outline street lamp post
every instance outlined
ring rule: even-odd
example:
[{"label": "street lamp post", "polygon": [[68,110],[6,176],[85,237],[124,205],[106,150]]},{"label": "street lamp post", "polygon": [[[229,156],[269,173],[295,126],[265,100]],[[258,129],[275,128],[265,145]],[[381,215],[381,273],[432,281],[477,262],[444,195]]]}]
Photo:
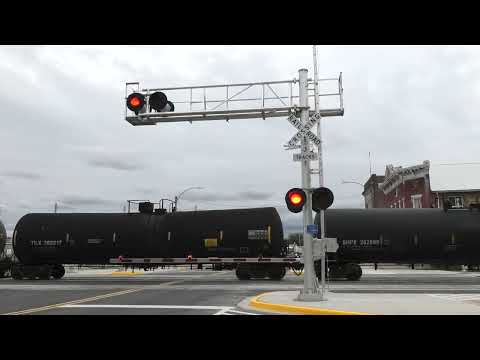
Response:
[{"label": "street lamp post", "polygon": [[191,187],[186,189],[176,196],[175,197],[174,204],[175,202],[175,211],[177,211],[178,207],[178,201],[183,194],[190,190],[197,189],[202,190],[200,189],[205,189],[202,187]]}]

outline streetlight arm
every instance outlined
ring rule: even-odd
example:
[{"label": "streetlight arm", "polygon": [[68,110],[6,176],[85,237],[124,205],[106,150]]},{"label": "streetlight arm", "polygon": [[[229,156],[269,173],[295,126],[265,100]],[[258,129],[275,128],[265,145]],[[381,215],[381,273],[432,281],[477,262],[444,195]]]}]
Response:
[{"label": "streetlight arm", "polygon": [[191,187],[186,189],[176,196],[175,197],[175,210],[177,209],[178,203],[179,198],[185,193],[190,190],[197,189],[203,189],[203,187]]},{"label": "streetlight arm", "polygon": [[346,181],[342,180],[342,184],[347,184],[351,183],[352,184],[356,184],[361,186],[364,187],[364,184],[358,183],[360,182],[350,181]]},{"label": "streetlight arm", "polygon": [[174,198],[178,199],[186,192],[190,190],[197,189],[204,189],[201,187],[192,187],[188,188],[183,191]]}]

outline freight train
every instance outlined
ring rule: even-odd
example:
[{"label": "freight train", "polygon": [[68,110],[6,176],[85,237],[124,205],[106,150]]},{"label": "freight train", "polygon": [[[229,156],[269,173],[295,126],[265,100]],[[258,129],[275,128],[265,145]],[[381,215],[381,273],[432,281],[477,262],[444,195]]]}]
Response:
[{"label": "freight train", "polygon": [[[446,265],[467,265],[471,266],[480,264],[480,211],[474,208],[468,209],[440,209],[428,208],[418,209],[379,208],[375,209],[329,209],[325,211],[325,236],[337,239],[339,248],[336,253],[328,254],[328,275],[332,278],[345,277],[351,280],[358,280],[362,274],[361,263],[441,264]],[[314,220],[320,226],[319,213]],[[317,276],[320,272],[318,263],[316,263]]]},{"label": "freight train", "polygon": [[[13,278],[61,278],[65,273],[64,264],[120,264],[142,267],[154,267],[164,264],[211,263],[217,266],[234,265],[238,279],[265,278],[280,280],[285,276],[285,269],[289,267],[299,270],[303,264],[297,259],[287,257],[281,220],[275,208],[269,208],[176,212],[153,211],[153,206],[136,213],[68,214],[28,214],[19,220],[13,234],[13,248],[19,262],[13,265],[11,271]],[[379,263],[480,265],[480,212],[476,210],[408,209],[327,209],[325,213],[326,237],[336,238],[339,245],[337,253],[327,253],[327,273],[330,278],[345,278],[357,281],[362,275],[361,263]],[[315,261],[315,271],[320,278],[320,261]],[[319,215],[314,220],[319,226]]]},{"label": "freight train", "polygon": [[31,278],[49,279],[51,277],[58,279],[65,275],[64,264],[110,264],[112,258],[154,258],[165,259],[154,263],[138,265],[146,267],[167,263],[173,258],[185,259],[185,263],[190,259],[205,258],[212,259],[212,263],[218,259],[231,258],[240,258],[231,262],[235,265],[238,278],[265,277],[279,280],[284,277],[286,263],[254,264],[248,263],[236,264],[246,258],[285,258],[282,223],[276,208],[260,208],[225,210],[177,212],[154,211],[152,206],[142,206],[139,213],[121,213],[27,214],[20,219],[15,228],[12,241],[15,254],[20,263],[12,265],[12,275],[14,279]]}]

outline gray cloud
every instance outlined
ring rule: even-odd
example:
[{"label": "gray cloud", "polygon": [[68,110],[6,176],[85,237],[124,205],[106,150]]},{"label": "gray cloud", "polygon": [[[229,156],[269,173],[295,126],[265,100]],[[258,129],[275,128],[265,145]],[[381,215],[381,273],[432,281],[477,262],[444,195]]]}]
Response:
[{"label": "gray cloud", "polygon": [[259,200],[261,201],[270,199],[274,194],[270,192],[250,191],[242,191],[230,194],[225,192],[216,192],[200,190],[192,190],[181,197],[182,200],[195,201],[217,202],[218,201],[232,201],[237,202],[253,200]]},{"label": "gray cloud", "polygon": [[42,176],[37,173],[21,171],[8,171],[4,172],[0,172],[0,176],[20,179],[29,180],[36,180],[42,178],[40,177]]},{"label": "gray cloud", "polygon": [[121,159],[104,158],[102,159],[92,159],[87,162],[94,167],[107,168],[116,170],[127,171],[134,171],[144,169],[144,167],[140,164],[131,162],[127,160]]},{"label": "gray cloud", "polygon": [[81,207],[109,207],[115,204],[119,204],[119,201],[107,200],[102,198],[96,197],[86,197],[74,195],[71,195],[60,198],[60,206],[66,206],[70,208]]},{"label": "gray cloud", "polygon": [[[0,130],[0,161],[4,175],[0,174],[0,200],[9,206],[2,214],[2,222],[14,224],[27,211],[53,211],[53,203],[66,197],[64,206],[101,209],[108,211],[119,209],[122,200],[141,197],[170,198],[193,184],[206,189],[186,193],[180,202],[180,208],[220,208],[270,206],[278,208],[286,230],[301,228],[302,218],[285,210],[284,195],[288,189],[301,183],[299,163],[292,162],[292,151],[284,151],[282,145],[296,132],[286,119],[164,124],[150,127],[133,127],[124,120],[124,82],[139,81],[142,87],[180,86],[291,79],[298,76],[298,68],[308,67],[312,76],[311,46],[35,46],[0,46],[0,118],[9,119]],[[334,207],[362,207],[363,203],[360,187],[340,184],[342,179],[363,182],[369,177],[368,151],[372,153],[373,173],[383,174],[386,164],[409,166],[427,159],[464,162],[478,161],[480,125],[475,117],[480,87],[480,47],[377,46],[320,46],[319,51],[320,76],[336,76],[343,70],[345,97],[345,117],[323,119],[325,182],[335,193]],[[28,208],[19,203],[19,195],[28,201]],[[318,177],[312,176],[312,186],[318,185]],[[77,199],[67,198],[65,194],[75,195]],[[102,168],[117,171],[94,171]]]}]

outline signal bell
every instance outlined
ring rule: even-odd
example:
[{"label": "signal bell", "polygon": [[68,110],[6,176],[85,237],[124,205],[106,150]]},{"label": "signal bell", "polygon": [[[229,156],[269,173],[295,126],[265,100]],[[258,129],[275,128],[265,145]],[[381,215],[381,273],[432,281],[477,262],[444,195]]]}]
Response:
[{"label": "signal bell", "polygon": [[285,199],[288,209],[292,212],[297,213],[301,212],[306,201],[306,195],[304,191],[302,189],[298,188],[291,188],[287,193],[285,197]]},{"label": "signal bell", "polygon": [[325,187],[321,187],[313,190],[312,195],[312,209],[316,212],[320,212],[321,210],[325,210],[331,206],[333,204],[334,196],[331,190]]}]

